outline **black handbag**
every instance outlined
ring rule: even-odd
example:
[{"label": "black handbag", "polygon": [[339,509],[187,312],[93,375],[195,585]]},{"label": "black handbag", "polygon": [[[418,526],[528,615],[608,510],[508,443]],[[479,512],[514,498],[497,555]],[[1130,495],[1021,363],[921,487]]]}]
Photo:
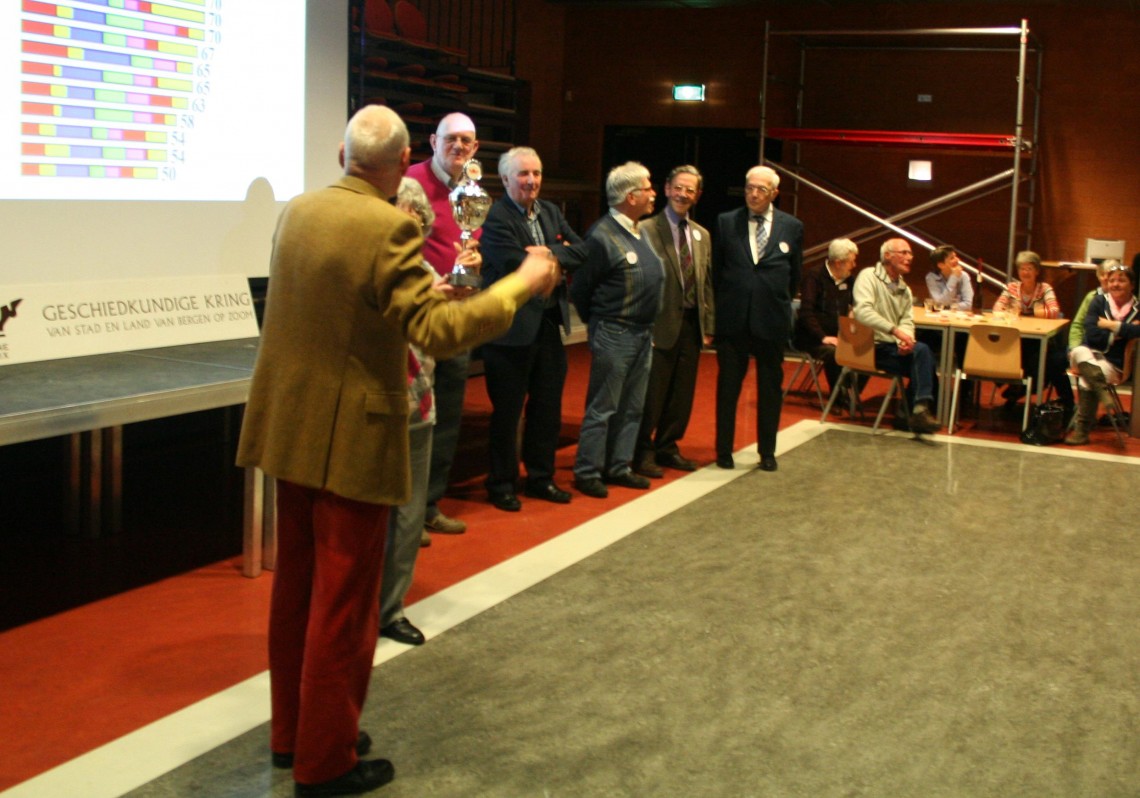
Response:
[{"label": "black handbag", "polygon": [[1030,422],[1027,428],[1022,434],[1020,439],[1023,443],[1035,445],[1049,445],[1062,442],[1065,432],[1065,414],[1064,407],[1056,402],[1046,402],[1033,407]]}]

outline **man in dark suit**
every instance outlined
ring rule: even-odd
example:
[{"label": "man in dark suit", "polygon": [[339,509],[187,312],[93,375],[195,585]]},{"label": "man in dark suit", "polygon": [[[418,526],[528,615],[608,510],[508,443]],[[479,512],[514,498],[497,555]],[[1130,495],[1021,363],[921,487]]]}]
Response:
[{"label": "man in dark suit", "polygon": [[827,378],[829,390],[834,389],[842,369],[835,361],[835,350],[837,343],[839,317],[849,314],[853,303],[852,294],[853,274],[859,249],[853,241],[844,238],[830,241],[826,262],[804,274],[800,289],[801,303],[796,318],[794,341],[797,349],[821,361]]},{"label": "man in dark suit", "polygon": [[756,360],[758,445],[761,470],[776,471],[775,449],[782,402],[783,355],[791,324],[791,300],[799,284],[802,262],[803,226],[798,219],[773,207],[772,203],[778,194],[779,175],[769,167],[755,166],[747,172],[745,190],[746,207],[719,215],[714,236],[713,269],[716,310],[716,337],[718,368],[716,408],[716,450],[718,467],[733,469],[736,406],[751,355]]},{"label": "man in dark suit", "polygon": [[673,169],[665,183],[666,209],[642,223],[641,229],[650,245],[662,260],[665,276],[661,309],[654,322],[652,364],[633,468],[644,477],[663,477],[662,466],[685,471],[695,471],[697,463],[681,455],[677,442],[684,436],[691,415],[701,350],[704,343],[710,343],[714,323],[711,272],[711,238],[708,231],[688,216],[699,199],[703,183],[700,172],[690,164]]},{"label": "man in dark suit", "polygon": [[[486,485],[491,503],[503,511],[518,511],[521,505],[516,493],[519,472],[518,425],[526,404],[521,453],[526,467],[525,495],[558,503],[569,503],[571,495],[554,484],[555,455],[561,424],[562,393],[567,371],[567,360],[560,329],[570,332],[570,314],[565,281],[548,297],[535,297],[520,308],[509,331],[482,348],[487,390],[493,406],[489,431],[490,467]],[[527,255],[527,246],[547,246],[558,259],[564,272],[573,272],[586,257],[587,248],[554,203],[539,199],[542,180],[542,163],[535,149],[517,146],[500,156],[498,171],[507,193],[494,204],[482,229],[483,272],[486,286],[515,271]]]}]

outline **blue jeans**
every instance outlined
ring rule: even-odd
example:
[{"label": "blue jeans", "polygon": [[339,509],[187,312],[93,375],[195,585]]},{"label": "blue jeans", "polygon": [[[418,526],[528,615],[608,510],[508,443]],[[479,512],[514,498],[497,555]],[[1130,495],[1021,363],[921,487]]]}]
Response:
[{"label": "blue jeans", "polygon": [[589,342],[592,358],[585,413],[581,428],[574,472],[577,479],[584,479],[618,476],[630,472],[640,424],[651,365],[652,330],[650,326],[631,326],[604,319],[591,320],[589,327]]},{"label": "blue jeans", "polygon": [[908,377],[909,381],[907,393],[912,407],[919,403],[925,403],[934,411],[933,393],[934,385],[935,363],[933,352],[925,343],[917,342],[909,355],[900,355],[896,343],[875,343],[875,363],[877,368],[890,373]]}]

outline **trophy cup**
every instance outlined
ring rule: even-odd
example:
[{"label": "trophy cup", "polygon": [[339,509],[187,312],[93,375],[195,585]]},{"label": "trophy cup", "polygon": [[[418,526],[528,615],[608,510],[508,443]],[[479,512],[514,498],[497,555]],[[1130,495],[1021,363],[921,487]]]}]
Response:
[{"label": "trophy cup", "polygon": [[[457,186],[450,192],[449,197],[454,219],[461,229],[461,245],[464,249],[472,237],[472,233],[484,223],[492,204],[492,198],[477,184],[482,176],[481,165],[478,160],[472,159],[466,162],[462,169],[462,176]],[[449,278],[450,283],[458,287],[480,288],[481,284],[481,276],[477,271],[467,268],[460,264],[456,264]]]}]

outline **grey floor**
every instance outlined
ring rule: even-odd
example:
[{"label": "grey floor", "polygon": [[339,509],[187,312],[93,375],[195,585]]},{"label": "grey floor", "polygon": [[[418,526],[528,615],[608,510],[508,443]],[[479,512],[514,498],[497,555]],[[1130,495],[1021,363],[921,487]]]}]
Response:
[{"label": "grey floor", "polygon": [[[395,761],[397,780],[373,794],[390,798],[468,796],[568,798],[579,796],[1140,796],[1140,556],[1137,551],[1137,464],[1054,455],[1054,451],[934,443],[832,430],[782,456],[777,474],[751,473],[376,670],[364,724],[376,740],[375,753]],[[266,727],[261,727],[130,794],[134,796],[291,796],[291,775],[268,767]]]}]

